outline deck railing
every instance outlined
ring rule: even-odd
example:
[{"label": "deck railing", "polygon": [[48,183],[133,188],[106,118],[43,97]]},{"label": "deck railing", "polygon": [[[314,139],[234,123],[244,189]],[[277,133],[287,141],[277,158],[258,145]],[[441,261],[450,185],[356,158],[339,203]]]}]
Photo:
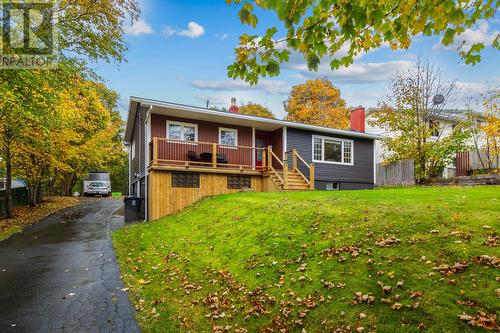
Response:
[{"label": "deck railing", "polygon": [[[291,153],[292,155],[292,169],[298,173],[304,180],[309,186],[312,189],[314,189],[314,177],[315,171],[314,169],[315,167],[313,163],[310,164],[305,161],[298,153],[296,149],[292,149]],[[304,170],[307,170],[309,175],[309,179],[307,178],[301,170],[301,166]],[[288,154],[288,152],[285,153]]]},{"label": "deck railing", "polygon": [[[285,186],[287,181],[287,167],[276,155],[272,150],[271,146],[269,146],[267,150],[268,158],[267,157],[268,165],[268,169],[275,174],[281,183]],[[282,169],[282,177],[280,174],[273,165],[275,162],[278,166],[278,169]]]},{"label": "deck railing", "polygon": [[[307,163],[299,154],[296,149],[294,149],[285,152],[285,158],[284,169],[285,173],[288,173],[290,167],[292,172],[295,172],[306,182],[310,189],[314,189],[315,183],[314,185],[315,179],[315,167],[313,163]],[[290,154],[292,158],[291,163],[291,167],[289,164],[289,158]]]},{"label": "deck railing", "polygon": [[213,143],[193,141],[174,140],[154,137],[150,145],[151,152],[150,161],[153,165],[163,165],[193,167],[220,168],[229,169],[252,170],[261,171],[266,170],[266,164],[264,160],[259,166],[256,162],[257,152],[260,155],[265,155],[266,148],[260,148],[244,146],[230,146]]}]

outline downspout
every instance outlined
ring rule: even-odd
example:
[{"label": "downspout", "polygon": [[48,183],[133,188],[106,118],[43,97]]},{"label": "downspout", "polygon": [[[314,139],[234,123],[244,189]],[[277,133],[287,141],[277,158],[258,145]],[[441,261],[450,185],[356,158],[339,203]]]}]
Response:
[{"label": "downspout", "polygon": [[143,122],[142,118],[142,114],[140,109],[139,107],[138,118],[139,125],[138,128],[138,132],[136,140],[137,140],[136,145],[136,149],[138,150],[136,154],[138,161],[138,166],[137,175],[134,175],[134,177],[138,178],[137,181],[138,193],[138,197],[141,197],[142,193],[141,192],[141,171],[142,161],[141,163],[142,155],[142,146],[140,142],[140,140],[142,137],[143,127],[142,122]]},{"label": "downspout", "polygon": [[287,142],[287,127],[283,127],[282,130],[282,134],[283,138],[282,139],[283,143],[283,147],[282,156],[284,162],[285,160],[286,152],[288,151]]},{"label": "downspout", "polygon": [[377,140],[373,140],[373,146],[372,144],[373,154],[373,186],[375,189],[377,179],[376,178],[376,165],[377,167],[376,158],[376,148]]},{"label": "downspout", "polygon": [[255,148],[256,148],[255,143],[255,127],[252,127],[252,160],[252,164],[253,170],[255,170],[256,162],[256,154],[257,152]]},{"label": "downspout", "polygon": [[131,149],[131,145],[126,143],[125,146],[127,150],[128,154],[128,196],[132,195],[131,194],[132,174],[132,168]]},{"label": "downspout", "polygon": [[149,176],[149,172],[147,163],[149,163],[149,142],[151,138],[151,125],[150,116],[151,118],[152,105],[150,105],[147,112],[146,113],[145,122],[146,128],[145,143],[144,141],[145,149],[144,147],[145,153],[145,162],[146,160],[145,169],[145,192],[144,196],[145,204],[145,221],[148,221],[148,190]]}]

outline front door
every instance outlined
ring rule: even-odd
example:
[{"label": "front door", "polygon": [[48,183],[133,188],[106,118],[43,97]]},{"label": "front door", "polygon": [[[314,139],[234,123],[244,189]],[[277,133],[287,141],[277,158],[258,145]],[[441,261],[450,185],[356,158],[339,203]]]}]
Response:
[{"label": "front door", "polygon": [[[267,140],[262,138],[256,138],[255,140],[255,144],[256,148],[265,148],[267,145]],[[257,150],[256,151],[256,166],[262,166],[263,158],[263,150],[259,150],[261,149]]]}]

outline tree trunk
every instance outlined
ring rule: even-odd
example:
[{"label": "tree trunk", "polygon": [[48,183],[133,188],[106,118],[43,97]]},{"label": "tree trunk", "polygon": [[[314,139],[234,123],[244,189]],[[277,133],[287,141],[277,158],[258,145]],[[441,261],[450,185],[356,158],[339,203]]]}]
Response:
[{"label": "tree trunk", "polygon": [[36,205],[36,187],[34,184],[30,183],[29,182],[28,189],[29,203],[30,207],[35,207]]},{"label": "tree trunk", "polygon": [[38,203],[39,187],[40,185],[38,180],[33,180],[29,182],[28,187],[29,201],[29,205],[32,207],[36,207],[37,203]]},{"label": "tree trunk", "polygon": [[6,130],[5,135],[5,153],[6,175],[5,189],[6,201],[6,218],[13,218],[12,203],[12,163],[11,146],[10,148],[11,140],[11,135],[9,131],[10,130]]},{"label": "tree trunk", "polygon": [[71,173],[64,181],[63,183],[62,194],[64,196],[72,196],[72,190],[75,185],[78,178],[75,173]]},{"label": "tree trunk", "polygon": [[42,203],[42,192],[43,194],[42,188],[40,180],[39,183],[37,187],[36,194],[36,203],[37,205]]}]

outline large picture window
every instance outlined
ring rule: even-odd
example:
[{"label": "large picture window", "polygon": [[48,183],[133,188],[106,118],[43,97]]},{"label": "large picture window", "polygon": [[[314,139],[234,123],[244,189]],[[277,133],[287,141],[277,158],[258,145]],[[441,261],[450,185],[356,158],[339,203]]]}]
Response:
[{"label": "large picture window", "polygon": [[229,146],[237,146],[238,144],[238,131],[237,129],[223,128],[219,128],[219,143],[220,145]]},{"label": "large picture window", "polygon": [[183,123],[181,122],[167,121],[167,139],[173,140],[190,141],[198,141],[198,124]]},{"label": "large picture window", "polygon": [[350,165],[354,165],[353,156],[353,141],[351,140],[342,139],[318,136],[313,136],[313,162],[339,164]]}]

